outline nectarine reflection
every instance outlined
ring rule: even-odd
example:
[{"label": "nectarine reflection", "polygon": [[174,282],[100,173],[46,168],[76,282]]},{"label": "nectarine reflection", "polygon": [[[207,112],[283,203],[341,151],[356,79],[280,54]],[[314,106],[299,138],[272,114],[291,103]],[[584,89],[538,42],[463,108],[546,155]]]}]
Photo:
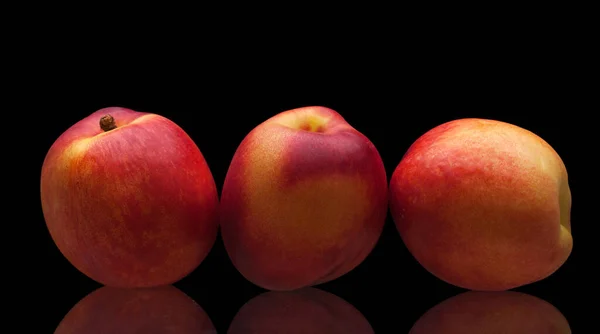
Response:
[{"label": "nectarine reflection", "polygon": [[94,334],[117,333],[121,334],[154,333],[170,333],[185,334],[190,333],[217,334],[213,324],[206,313],[195,301],[178,289],[171,285],[161,287],[130,289],[107,287],[102,287],[94,291],[85,297],[74,306],[61,321],[54,334],[79,333]]},{"label": "nectarine reflection", "polygon": [[269,291],[255,297],[242,306],[234,318],[228,330],[228,334],[254,334],[275,333],[298,334],[370,334],[375,333],[369,323],[357,309],[341,298],[332,294],[316,288],[304,288],[293,291]]},{"label": "nectarine reflection", "polygon": [[409,334],[461,334],[470,333],[503,334],[507,333],[516,334],[571,334],[570,327],[566,319],[559,310],[549,303],[536,297],[526,294],[512,291],[492,292],[469,291],[452,297],[433,307],[420,317],[410,330]]}]

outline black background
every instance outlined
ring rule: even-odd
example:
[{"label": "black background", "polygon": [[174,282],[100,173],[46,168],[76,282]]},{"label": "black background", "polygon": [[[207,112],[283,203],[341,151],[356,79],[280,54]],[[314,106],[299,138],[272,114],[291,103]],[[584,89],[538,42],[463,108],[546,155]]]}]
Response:
[{"label": "black background", "polygon": [[[277,113],[302,106],[320,105],[334,109],[375,144],[381,155],[389,178],[410,144],[429,129],[449,120],[466,117],[490,118],[509,122],[533,131],[553,146],[567,166],[573,199],[572,222],[574,248],[570,258],[555,274],[542,281],[516,289],[544,299],[560,310],[577,333],[586,316],[579,303],[585,299],[581,285],[586,275],[587,252],[592,249],[583,219],[581,199],[585,180],[582,159],[576,156],[581,147],[579,126],[587,120],[581,100],[588,92],[581,88],[575,45],[568,37],[554,34],[524,36],[519,40],[483,34],[464,39],[440,31],[425,38],[403,38],[373,41],[340,49],[331,42],[316,46],[306,41],[265,53],[248,37],[242,40],[211,41],[205,36],[192,42],[196,48],[148,44],[143,50],[102,40],[93,47],[79,48],[75,38],[67,51],[49,42],[38,49],[52,56],[37,58],[27,84],[34,98],[22,100],[22,111],[37,110],[36,131],[36,143],[30,145],[35,176],[30,179],[38,189],[30,204],[37,217],[27,226],[31,254],[27,289],[35,296],[36,323],[50,333],[70,309],[82,298],[100,286],[71,266],[54,245],[44,224],[39,197],[39,174],[45,154],[55,139],[70,126],[101,107],[118,106],[163,115],[181,126],[194,140],[206,158],[220,191],[230,161],[239,143],[252,128]],[[425,271],[412,257],[403,244],[388,214],[384,231],[375,249],[361,265],[343,277],[318,287],[345,299],[362,313],[377,333],[405,333],[424,312],[441,301],[464,290],[446,284]],[[235,270],[225,252],[221,240],[217,239],[215,246],[202,264],[190,275],[174,285],[199,303],[209,316],[219,332],[225,332],[231,320],[242,305],[263,291],[247,281]]]}]

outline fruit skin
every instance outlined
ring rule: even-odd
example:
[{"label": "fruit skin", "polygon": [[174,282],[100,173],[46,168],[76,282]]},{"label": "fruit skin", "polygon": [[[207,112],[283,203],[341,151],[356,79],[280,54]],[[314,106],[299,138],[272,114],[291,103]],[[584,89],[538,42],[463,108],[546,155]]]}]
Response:
[{"label": "fruit skin", "polygon": [[568,322],[561,312],[548,302],[533,296],[513,291],[491,292],[469,291],[449,298],[433,307],[420,317],[410,330],[409,334],[428,334],[432,333],[447,334],[479,333],[494,334],[502,334],[506,333],[517,334],[546,333],[551,334],[570,334],[571,330]]},{"label": "fruit skin", "polygon": [[565,165],[553,148],[542,139],[528,130],[500,121],[477,119],[460,119],[440,125],[429,131],[412,144],[393,173],[390,184],[390,206],[393,219],[407,248],[421,265],[435,276],[454,285],[473,290],[506,290],[543,279],[555,272],[569,257],[573,243],[570,227],[571,197]]},{"label": "fruit skin", "polygon": [[[128,109],[112,107],[101,109],[75,124],[61,135],[50,148],[43,163],[41,178],[41,197],[44,216],[51,236],[62,254],[81,272],[104,285],[123,287],[148,287],[173,283],[193,271],[207,255],[216,239],[218,224],[218,197],[214,180],[205,159],[191,138],[175,123],[159,115],[137,112]],[[99,120],[106,114],[112,115],[118,128],[105,132],[99,127]]]},{"label": "fruit skin", "polygon": [[370,334],[375,333],[366,318],[353,306],[339,297],[319,289],[313,288],[304,288],[293,291],[271,291],[260,294],[244,304],[235,316],[227,332],[229,334],[251,334],[274,333],[301,334],[305,333],[320,334]]},{"label": "fruit skin", "polygon": [[259,125],[246,136],[236,151],[228,170],[221,195],[221,233],[227,251],[234,265],[247,280],[268,290],[292,290],[333,280],[349,272],[364,260],[376,243],[382,231],[387,211],[387,178],[382,160],[373,144],[363,135],[353,128],[335,111],[322,107],[305,107],[282,112]]},{"label": "fruit skin", "polygon": [[170,285],[159,287],[135,289],[128,289],[109,287],[102,287],[87,295],[74,306],[61,321],[55,330],[54,334],[71,333],[85,333],[89,334],[112,333],[130,334],[139,333],[174,333],[189,334],[193,333],[212,334],[217,333],[211,320],[205,312],[194,300],[178,289]]}]

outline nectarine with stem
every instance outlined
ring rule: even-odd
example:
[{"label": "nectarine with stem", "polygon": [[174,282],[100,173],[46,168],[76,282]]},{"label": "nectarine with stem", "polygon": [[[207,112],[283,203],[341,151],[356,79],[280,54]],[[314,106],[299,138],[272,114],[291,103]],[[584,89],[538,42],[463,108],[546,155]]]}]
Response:
[{"label": "nectarine with stem", "polygon": [[113,107],[101,109],[73,125],[60,136],[50,148],[43,163],[41,177],[41,198],[44,217],[51,236],[62,254],[81,272],[100,283],[117,287],[147,287],[174,283],[193,271],[207,255],[216,239],[218,224],[218,197],[214,180],[206,161],[193,140],[175,123],[159,115]]}]

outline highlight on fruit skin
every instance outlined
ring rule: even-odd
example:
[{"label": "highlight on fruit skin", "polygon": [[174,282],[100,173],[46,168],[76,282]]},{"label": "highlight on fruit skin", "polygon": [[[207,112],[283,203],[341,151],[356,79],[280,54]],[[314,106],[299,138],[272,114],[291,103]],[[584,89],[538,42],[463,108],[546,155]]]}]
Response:
[{"label": "highlight on fruit skin", "polygon": [[420,264],[433,275],[449,283],[466,289],[494,291],[507,290],[544,279],[560,268],[569,257],[573,244],[570,221],[571,198],[566,167],[557,152],[539,136],[515,125],[499,121],[480,119],[458,119],[435,127],[416,140],[410,147],[394,171],[389,185],[391,213],[404,244]]},{"label": "highlight on fruit skin", "polygon": [[41,173],[41,200],[44,217],[51,236],[59,250],[73,266],[92,279],[105,285],[120,287],[148,287],[174,283],[193,271],[204,259],[216,240],[218,224],[218,197],[215,183],[210,170],[200,150],[186,132],[169,119],[155,114],[139,112],[124,108],[111,107],[98,110],[67,129],[51,146],[45,158]]},{"label": "highlight on fruit skin", "polygon": [[271,333],[302,334],[306,333],[317,334],[373,334],[374,332],[370,324],[360,311],[343,299],[331,293],[315,288],[303,288],[292,291],[271,291],[260,294],[244,304],[234,317],[227,332],[229,334],[254,334]]},{"label": "highlight on fruit skin", "polygon": [[157,287],[130,289],[107,287],[102,287],[90,293],[73,306],[61,321],[55,330],[54,334],[81,333],[92,334],[117,333],[121,334],[154,333],[193,334],[191,333],[213,334],[217,333],[210,318],[196,302],[180,290],[170,285]]},{"label": "highlight on fruit skin", "polygon": [[428,334],[432,333],[455,334],[471,333],[502,334],[506,333],[519,334],[543,333],[548,334],[570,334],[571,330],[568,321],[558,309],[544,300],[527,294],[513,291],[489,292],[469,291],[446,299],[425,312],[415,323],[408,334]]},{"label": "highlight on fruit skin", "polygon": [[251,282],[268,290],[291,290],[331,281],[347,273],[359,265],[371,251],[381,234],[387,212],[387,179],[383,163],[377,150],[370,140],[346,122],[339,113],[324,107],[305,107],[282,112],[261,123],[246,136],[237,149],[228,169],[221,194],[220,210],[221,233],[228,255],[239,272]]}]

